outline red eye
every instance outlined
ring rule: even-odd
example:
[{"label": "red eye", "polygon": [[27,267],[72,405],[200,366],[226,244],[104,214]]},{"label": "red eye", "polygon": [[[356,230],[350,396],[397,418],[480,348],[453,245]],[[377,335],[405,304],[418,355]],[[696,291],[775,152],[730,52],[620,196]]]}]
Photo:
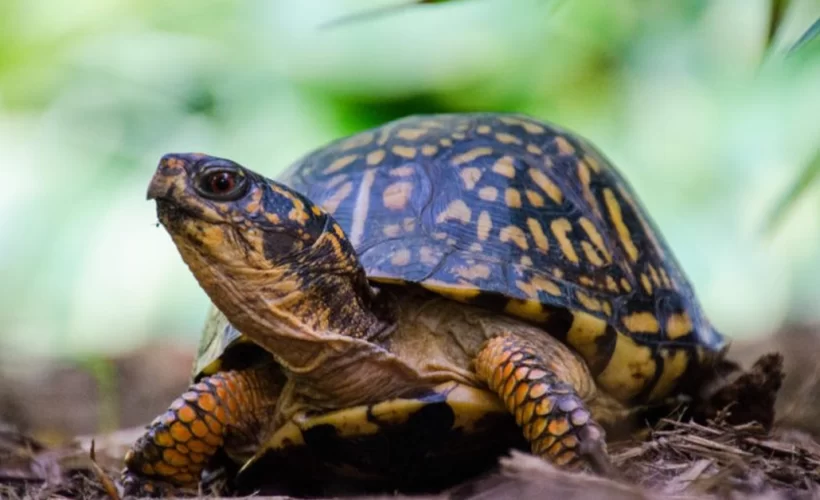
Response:
[{"label": "red eye", "polygon": [[236,200],[240,198],[245,194],[247,185],[247,178],[240,171],[220,168],[209,171],[205,173],[201,176],[196,184],[196,187],[200,194],[207,198],[219,201],[227,201]]},{"label": "red eye", "polygon": [[214,194],[226,194],[234,189],[236,185],[236,181],[235,174],[228,172],[217,172],[208,176],[207,182],[209,190]]}]

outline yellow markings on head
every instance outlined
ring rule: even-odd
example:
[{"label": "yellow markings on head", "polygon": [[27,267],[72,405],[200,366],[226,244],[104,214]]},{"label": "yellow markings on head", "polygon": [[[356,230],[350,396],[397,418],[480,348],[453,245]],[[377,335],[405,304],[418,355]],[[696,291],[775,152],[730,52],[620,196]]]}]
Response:
[{"label": "yellow markings on head", "polygon": [[675,349],[671,355],[667,349],[663,349],[659,351],[663,361],[663,370],[649,396],[648,401],[652,402],[667,397],[685,371],[689,363],[689,356],[687,352],[681,349]]},{"label": "yellow markings on head", "polygon": [[492,154],[492,148],[488,147],[478,147],[468,151],[457,156],[452,159],[452,164],[456,166],[471,162],[475,160],[480,157],[485,156]]},{"label": "yellow markings on head", "polygon": [[598,351],[597,340],[606,333],[607,323],[606,321],[588,313],[577,311],[573,311],[573,319],[572,324],[567,334],[567,342],[579,352],[588,363],[596,361],[600,355]]},{"label": "yellow markings on head", "polygon": [[601,302],[597,299],[593,298],[581,291],[576,291],[576,297],[583,307],[591,311],[601,311],[603,307]]},{"label": "yellow markings on head", "polygon": [[449,147],[453,145],[453,143],[451,139],[447,138],[443,138],[439,140],[439,144],[443,147]]},{"label": "yellow markings on head", "polygon": [[561,136],[556,136],[554,140],[558,150],[558,153],[564,155],[570,155],[575,153],[575,148],[569,143],[565,137]]},{"label": "yellow markings on head", "polygon": [[571,223],[565,218],[560,218],[552,221],[550,228],[556,238],[563,253],[567,259],[576,264],[580,262],[580,260],[575,250],[571,241],[566,234],[572,230]]},{"label": "yellow markings on head", "polygon": [[254,213],[258,212],[260,208],[260,204],[263,192],[262,190],[254,190],[251,196],[251,200],[246,206],[245,210],[249,213]]},{"label": "yellow markings on head", "polygon": [[647,274],[643,273],[640,276],[640,281],[645,291],[648,295],[652,295],[653,291],[653,288],[649,278]]},{"label": "yellow markings on head", "polygon": [[521,139],[514,135],[506,133],[496,133],[495,137],[497,141],[503,144],[512,144],[521,145],[522,143]]},{"label": "yellow markings on head", "polygon": [[429,265],[435,265],[439,263],[439,259],[432,248],[426,246],[422,246],[419,251],[419,257],[422,263]]},{"label": "yellow markings on head", "polygon": [[415,219],[411,217],[406,217],[408,218],[405,218],[402,224],[403,228],[406,232],[410,232],[414,231],[415,227],[416,221]]},{"label": "yellow markings on head", "polygon": [[620,291],[617,283],[613,277],[607,274],[606,279],[606,285],[608,290],[616,293]]},{"label": "yellow markings on head", "polygon": [[459,171],[459,174],[467,190],[472,190],[480,179],[482,175],[482,171],[478,168],[474,167],[467,167]]},{"label": "yellow markings on head", "polygon": [[610,188],[605,188],[603,191],[605,201],[613,224],[619,236],[621,242],[630,260],[633,262],[637,261],[638,255],[638,250],[632,241],[631,234],[623,219],[621,207]]},{"label": "yellow markings on head", "polygon": [[496,161],[492,168],[493,172],[497,173],[504,176],[508,178],[514,178],[516,173],[514,163],[514,159],[510,156],[505,155]]},{"label": "yellow markings on head", "polygon": [[374,138],[374,134],[371,132],[363,132],[352,137],[346,140],[341,144],[340,149],[342,151],[347,151],[351,149],[359,147],[364,146],[372,142]]},{"label": "yellow markings on head", "polygon": [[390,169],[390,175],[393,177],[409,177],[417,170],[412,167],[408,165],[403,166]]},{"label": "yellow markings on head", "polygon": [[323,170],[323,174],[328,174],[336,172],[346,167],[354,162],[360,156],[356,154],[350,154],[338,158],[331,162],[327,168]]},{"label": "yellow markings on head", "polygon": [[526,146],[526,150],[530,153],[535,155],[542,156],[543,154],[543,150],[537,146],[533,144],[529,144]]},{"label": "yellow markings on head", "polygon": [[638,395],[654,377],[657,367],[649,347],[639,345],[631,338],[619,332],[612,356],[607,366],[597,378],[598,383],[613,396],[620,401],[626,401]]},{"label": "yellow markings on head", "polygon": [[562,202],[563,198],[563,194],[558,186],[550,180],[546,174],[537,168],[530,168],[528,172],[531,178],[548,197],[558,204]]},{"label": "yellow markings on head", "polygon": [[411,254],[409,249],[403,248],[396,251],[391,257],[391,264],[398,266],[404,266],[408,264],[411,260]]},{"label": "yellow markings on head", "polygon": [[491,218],[488,212],[485,210],[480,213],[478,220],[477,227],[477,236],[480,241],[483,241],[487,239],[491,230],[493,226]]},{"label": "yellow markings on head", "polygon": [[578,222],[582,228],[587,234],[592,243],[601,254],[607,263],[612,262],[612,257],[605,245],[602,236],[593,223],[587,217],[581,217]]},{"label": "yellow markings on head", "polygon": [[265,218],[267,219],[271,222],[275,224],[279,224],[282,222],[282,218],[278,216],[280,215],[272,212],[265,212]]},{"label": "yellow markings on head", "polygon": [[530,204],[534,207],[539,208],[544,206],[544,198],[538,193],[530,189],[526,189],[525,194]]},{"label": "yellow markings on head", "polygon": [[429,132],[425,129],[405,128],[399,130],[396,134],[399,138],[412,141],[418,139]]},{"label": "yellow markings on head", "polygon": [[588,241],[584,240],[580,243],[585,256],[590,263],[598,267],[603,266],[604,262],[593,247]]},{"label": "yellow markings on head", "polygon": [[489,278],[491,272],[490,267],[484,264],[477,264],[467,267],[459,267],[453,272],[460,277],[472,281],[478,279],[484,279]]},{"label": "yellow markings on head", "polygon": [[514,316],[536,322],[546,322],[549,317],[548,311],[544,308],[542,303],[538,300],[530,300],[510,299],[505,306],[505,312]]},{"label": "yellow markings on head", "polygon": [[505,191],[505,201],[508,207],[513,208],[521,208],[522,205],[521,200],[521,195],[519,191],[513,188],[507,188]]},{"label": "yellow markings on head", "polygon": [[481,125],[477,127],[476,132],[480,134],[489,134],[492,130],[490,126],[486,125]]},{"label": "yellow markings on head", "polygon": [[175,157],[165,158],[164,164],[164,168],[171,171],[184,169],[185,162],[180,158]]},{"label": "yellow markings on head", "polygon": [[353,183],[349,181],[343,184],[327,199],[323,205],[323,207],[330,215],[334,214],[341,202],[349,196],[353,188]]},{"label": "yellow markings on head", "polygon": [[412,147],[402,146],[394,146],[391,150],[393,154],[407,159],[411,159],[415,157],[417,153],[416,149]]},{"label": "yellow markings on head", "polygon": [[428,145],[423,145],[421,149],[422,155],[427,156],[432,156],[436,154],[438,150],[437,146],[430,144],[426,144]]},{"label": "yellow markings on head", "polygon": [[374,166],[379,164],[385,159],[386,153],[384,149],[377,149],[370,152],[366,155],[366,163],[371,166]]},{"label": "yellow markings on head", "polygon": [[457,220],[465,224],[470,222],[472,211],[462,198],[451,201],[446,209],[437,216],[436,221],[438,223],[442,223],[451,220]]},{"label": "yellow markings on head", "polygon": [[310,217],[303,202],[296,197],[290,196],[291,200],[293,204],[293,208],[289,211],[288,216],[289,220],[296,222],[302,225],[309,220]]},{"label": "yellow markings on head", "polygon": [[340,258],[343,258],[345,254],[340,242],[340,238],[335,235],[331,233],[326,233],[321,236],[333,246],[333,253]]},{"label": "yellow markings on head", "polygon": [[649,312],[636,312],[622,318],[622,322],[629,332],[646,333],[650,333],[654,334],[659,332],[660,326],[655,315]]},{"label": "yellow markings on head", "polygon": [[547,238],[540,223],[537,219],[531,217],[527,219],[527,226],[535,244],[538,249],[545,253],[549,250],[549,243]]},{"label": "yellow markings on head", "polygon": [[405,181],[401,181],[389,185],[385,190],[383,194],[383,201],[385,207],[391,210],[401,210],[405,209],[412,195],[413,183]]},{"label": "yellow markings on head", "polygon": [[481,293],[481,290],[468,284],[454,284],[437,280],[427,280],[421,283],[422,287],[430,291],[451,299],[462,302],[467,301],[475,297]]},{"label": "yellow markings on head", "polygon": [[510,125],[517,125],[523,127],[525,131],[531,134],[543,134],[545,131],[544,127],[535,123],[521,119],[512,117],[500,117],[499,120],[503,123]]},{"label": "yellow markings on head", "polygon": [[693,325],[691,319],[687,313],[681,313],[677,314],[672,314],[668,319],[666,325],[666,332],[668,337],[673,340],[690,333],[693,329]]},{"label": "yellow markings on head", "polygon": [[500,238],[501,242],[513,241],[521,250],[528,250],[528,244],[525,232],[520,227],[513,225],[509,225],[501,229],[500,234]]},{"label": "yellow markings on head", "polygon": [[355,247],[360,243],[364,233],[364,227],[368,214],[372,188],[376,175],[376,169],[370,169],[365,171],[360,184],[352,216],[352,221],[350,233],[350,242]]},{"label": "yellow markings on head", "polygon": [[388,237],[393,238],[399,236],[401,233],[401,227],[397,224],[390,224],[383,227],[383,234]]},{"label": "yellow markings on head", "polygon": [[658,272],[656,271],[655,267],[650,264],[651,265],[647,265],[648,270],[651,278],[656,287],[661,287],[662,285],[659,276]]},{"label": "yellow markings on head", "polygon": [[478,194],[480,199],[487,201],[495,201],[498,196],[498,192],[497,188],[490,186],[485,186],[479,190]]},{"label": "yellow markings on head", "polygon": [[530,284],[536,292],[545,292],[555,297],[561,297],[561,290],[555,282],[548,279],[542,276],[538,275],[534,275],[530,280]]}]

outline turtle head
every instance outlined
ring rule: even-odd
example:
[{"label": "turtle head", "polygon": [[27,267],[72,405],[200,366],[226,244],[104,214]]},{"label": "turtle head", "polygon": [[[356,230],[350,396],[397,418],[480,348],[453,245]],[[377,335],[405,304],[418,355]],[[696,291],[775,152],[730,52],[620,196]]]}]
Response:
[{"label": "turtle head", "polygon": [[147,197],[156,201],[159,220],[179,245],[196,247],[200,253],[207,256],[211,266],[218,266],[230,275],[287,267],[296,271],[308,259],[312,269],[319,267],[328,272],[340,266],[349,272],[359,267],[355,253],[341,229],[329,214],[295,191],[249,170],[230,160],[194,153],[164,155],[148,187]]},{"label": "turtle head", "polygon": [[297,192],[247,169],[232,161],[201,154],[167,154],[162,158],[149,186],[147,197],[156,201],[159,220],[170,234],[182,257],[212,301],[240,331],[276,354],[300,341],[318,341],[340,336],[370,338],[383,328],[376,299],[354,250],[342,229],[329,214]]}]

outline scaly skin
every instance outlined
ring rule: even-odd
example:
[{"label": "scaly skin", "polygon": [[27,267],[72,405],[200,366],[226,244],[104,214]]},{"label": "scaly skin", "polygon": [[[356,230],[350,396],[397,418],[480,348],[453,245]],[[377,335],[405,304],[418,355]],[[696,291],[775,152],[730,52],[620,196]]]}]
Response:
[{"label": "scaly skin", "polygon": [[502,400],[529,442],[533,453],[556,465],[572,467],[582,466],[586,461],[600,473],[611,474],[613,469],[606,455],[605,432],[593,419],[583,400],[570,383],[561,379],[549,366],[530,342],[508,333],[489,340],[478,355],[475,362],[477,373]]},{"label": "scaly skin", "polygon": [[138,439],[126,456],[121,481],[127,495],[152,496],[186,493],[196,493],[201,473],[218,449],[224,447],[228,452],[259,443],[266,419],[273,413],[280,390],[278,379],[271,366],[247,370],[219,372],[196,383],[172,403],[166,412],[159,416],[150,424],[146,433]]}]

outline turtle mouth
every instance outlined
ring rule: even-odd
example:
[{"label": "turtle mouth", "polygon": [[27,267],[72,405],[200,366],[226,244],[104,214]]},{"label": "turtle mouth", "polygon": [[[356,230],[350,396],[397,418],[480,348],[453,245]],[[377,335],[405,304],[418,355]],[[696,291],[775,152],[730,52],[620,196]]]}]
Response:
[{"label": "turtle mouth", "polygon": [[167,227],[176,225],[188,219],[192,219],[203,220],[202,213],[190,207],[185,206],[166,198],[155,198],[156,206],[157,216],[161,223]]}]

